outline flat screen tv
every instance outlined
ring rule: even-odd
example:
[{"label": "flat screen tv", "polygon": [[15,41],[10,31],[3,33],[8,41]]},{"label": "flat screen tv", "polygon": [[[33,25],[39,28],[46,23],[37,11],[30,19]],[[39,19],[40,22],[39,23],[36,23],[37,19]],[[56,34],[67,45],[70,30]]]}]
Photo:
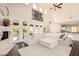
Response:
[{"label": "flat screen tv", "polygon": [[43,14],[40,12],[36,10],[32,9],[32,18],[33,20],[42,21],[43,23]]}]

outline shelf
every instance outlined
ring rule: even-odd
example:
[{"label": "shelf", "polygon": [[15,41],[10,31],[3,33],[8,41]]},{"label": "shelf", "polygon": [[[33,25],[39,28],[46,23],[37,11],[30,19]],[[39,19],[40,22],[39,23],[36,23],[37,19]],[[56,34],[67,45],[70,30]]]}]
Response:
[{"label": "shelf", "polygon": [[2,31],[10,31],[10,27],[8,27],[0,26]]}]

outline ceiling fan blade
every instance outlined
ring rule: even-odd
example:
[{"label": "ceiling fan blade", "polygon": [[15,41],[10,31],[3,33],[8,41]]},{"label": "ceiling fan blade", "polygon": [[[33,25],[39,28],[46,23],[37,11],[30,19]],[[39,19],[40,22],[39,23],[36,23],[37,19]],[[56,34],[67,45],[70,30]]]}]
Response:
[{"label": "ceiling fan blade", "polygon": [[57,8],[63,8],[58,6],[57,6]]},{"label": "ceiling fan blade", "polygon": [[57,7],[57,5],[53,4],[54,7]]},{"label": "ceiling fan blade", "polygon": [[63,4],[64,3],[61,3],[56,6],[59,6]]}]

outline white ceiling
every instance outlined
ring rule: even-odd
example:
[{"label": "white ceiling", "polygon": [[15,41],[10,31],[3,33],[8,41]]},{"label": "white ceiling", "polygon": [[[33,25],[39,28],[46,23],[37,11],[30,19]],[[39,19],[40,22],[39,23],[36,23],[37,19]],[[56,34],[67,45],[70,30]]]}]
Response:
[{"label": "white ceiling", "polygon": [[[48,3],[38,3],[36,4],[38,9],[41,8],[44,10],[47,10],[50,15],[51,13],[51,19],[52,17],[51,21],[52,20],[56,19],[59,23],[65,23],[63,22],[68,23],[72,23],[70,22],[75,23],[73,22],[78,23],[79,23],[79,3],[65,3],[62,5],[62,9],[58,9],[55,11],[54,9],[50,10],[50,7],[53,7],[51,2],[50,4]],[[7,4],[10,5],[16,5],[14,6],[18,5],[24,5],[24,6],[26,5],[22,3],[20,4],[14,3],[16,4]],[[30,4],[29,3],[29,5],[30,5]],[[20,7],[21,6],[19,6],[19,7]]]},{"label": "white ceiling", "polygon": [[[52,4],[48,4],[44,3],[40,4],[41,3],[37,4],[35,4],[44,10],[47,10],[48,12],[48,13],[52,14],[51,18],[52,16],[56,19],[58,19],[56,20],[60,23],[65,23],[63,22],[67,23],[68,21],[68,23],[72,21],[72,22],[76,21],[75,22],[79,23],[79,3],[65,3],[62,5],[62,9],[58,9],[55,11],[54,9],[50,10],[50,7],[53,7]],[[52,17],[52,19],[53,19],[53,18]]]}]

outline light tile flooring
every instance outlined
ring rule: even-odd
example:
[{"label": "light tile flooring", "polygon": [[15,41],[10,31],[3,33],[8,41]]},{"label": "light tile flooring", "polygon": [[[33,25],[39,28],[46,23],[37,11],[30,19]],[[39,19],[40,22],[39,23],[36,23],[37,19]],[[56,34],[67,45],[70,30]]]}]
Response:
[{"label": "light tile flooring", "polygon": [[[25,47],[29,46],[28,45],[22,42],[21,43],[17,43],[16,46],[5,56],[20,56],[19,52],[18,54],[18,49]],[[71,56],[79,56],[79,41],[73,41],[72,49],[70,55]]]}]

